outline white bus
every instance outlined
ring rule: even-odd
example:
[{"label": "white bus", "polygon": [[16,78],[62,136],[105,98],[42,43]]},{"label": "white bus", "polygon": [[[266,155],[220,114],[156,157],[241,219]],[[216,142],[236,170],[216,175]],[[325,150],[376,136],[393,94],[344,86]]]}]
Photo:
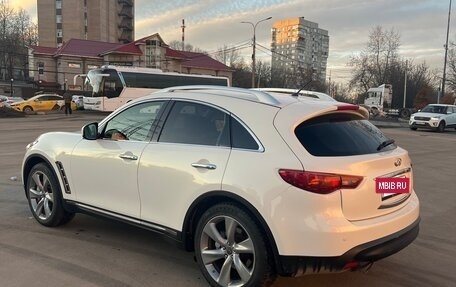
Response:
[{"label": "white bus", "polygon": [[131,67],[102,66],[103,67],[89,71],[86,77],[85,83],[92,95],[84,95],[84,109],[90,110],[107,111],[113,111],[124,104],[139,97],[147,95],[157,90],[174,86],[195,85],[210,85],[229,86],[229,79],[226,77],[222,77],[207,75],[185,74],[170,72],[164,72],[158,69]]}]

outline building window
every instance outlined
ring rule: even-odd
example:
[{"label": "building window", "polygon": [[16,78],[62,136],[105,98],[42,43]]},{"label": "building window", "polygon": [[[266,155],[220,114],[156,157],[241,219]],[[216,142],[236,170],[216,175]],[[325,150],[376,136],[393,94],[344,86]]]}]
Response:
[{"label": "building window", "polygon": [[56,23],[62,23],[62,15],[56,15]]},{"label": "building window", "polygon": [[161,43],[157,40],[148,40],[146,41],[145,54],[145,63],[146,67],[153,68],[161,68]]},{"label": "building window", "polygon": [[61,29],[57,29],[57,36],[58,38],[62,38],[63,36],[63,30]]},{"label": "building window", "polygon": [[62,9],[62,1],[60,0],[56,0],[56,9]]}]

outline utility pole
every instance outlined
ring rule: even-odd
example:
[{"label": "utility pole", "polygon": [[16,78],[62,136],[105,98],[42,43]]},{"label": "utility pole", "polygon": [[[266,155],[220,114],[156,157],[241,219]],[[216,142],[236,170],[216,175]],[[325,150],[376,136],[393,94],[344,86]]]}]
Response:
[{"label": "utility pole", "polygon": [[[441,95],[444,96],[445,96],[445,90],[446,72],[447,58],[448,48],[448,44],[449,30],[450,24],[451,6],[452,0],[450,0],[449,3],[448,20],[446,38],[445,50],[444,65],[443,71],[442,84]],[[437,103],[441,102],[440,101],[440,96],[438,96],[437,99]]]},{"label": "utility pole", "polygon": [[267,17],[267,18],[257,21],[255,24],[251,22],[245,21],[240,22],[252,25],[253,29],[253,42],[252,63],[252,88],[255,88],[255,79],[256,61],[255,55],[256,45],[256,26],[261,22],[271,19],[273,17]]},{"label": "utility pole", "polygon": [[407,74],[408,60],[406,60],[405,73],[404,89],[404,95],[403,104],[403,108],[407,107],[406,106],[406,98],[407,82]]},{"label": "utility pole", "polygon": [[186,50],[185,49],[185,45],[184,36],[185,28],[186,28],[184,19],[182,19],[182,27],[181,25],[182,31],[182,51]]}]

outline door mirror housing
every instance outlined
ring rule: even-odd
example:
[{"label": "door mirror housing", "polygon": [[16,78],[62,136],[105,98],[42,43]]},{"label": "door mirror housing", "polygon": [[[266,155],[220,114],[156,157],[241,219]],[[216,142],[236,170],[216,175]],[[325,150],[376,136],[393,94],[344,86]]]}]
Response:
[{"label": "door mirror housing", "polygon": [[98,123],[96,122],[92,122],[94,123],[90,123],[82,127],[82,137],[87,140],[96,140],[98,137]]}]

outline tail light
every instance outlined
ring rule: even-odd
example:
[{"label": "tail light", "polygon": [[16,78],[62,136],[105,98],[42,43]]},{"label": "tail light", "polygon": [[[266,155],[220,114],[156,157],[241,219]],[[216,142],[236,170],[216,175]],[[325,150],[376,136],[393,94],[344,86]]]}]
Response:
[{"label": "tail light", "polygon": [[337,110],[359,110],[359,106],[357,105],[347,104],[343,104],[345,105],[341,105],[337,106]]},{"label": "tail light", "polygon": [[363,177],[359,176],[345,175],[334,174],[304,171],[283,169],[279,169],[279,173],[283,180],[292,185],[301,189],[320,194],[328,194],[333,192],[339,189],[353,189],[357,187],[362,181]]}]

